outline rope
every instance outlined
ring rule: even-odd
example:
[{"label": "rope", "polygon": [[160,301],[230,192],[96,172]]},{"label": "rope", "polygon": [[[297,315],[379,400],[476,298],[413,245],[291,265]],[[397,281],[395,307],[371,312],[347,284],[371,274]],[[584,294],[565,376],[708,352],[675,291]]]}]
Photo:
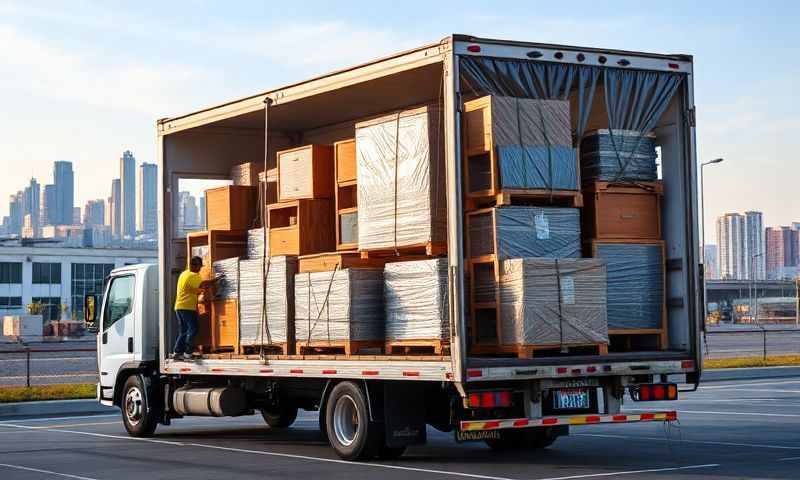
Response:
[{"label": "rope", "polygon": [[266,298],[266,280],[269,269],[269,264],[270,260],[267,248],[267,213],[266,204],[267,176],[269,153],[269,111],[272,101],[269,97],[265,97],[264,104],[265,104],[264,117],[265,122],[264,131],[264,174],[265,178],[263,192],[259,187],[259,210],[261,214],[262,240],[262,305],[261,325],[259,331],[259,354],[262,360],[265,360],[265,355],[263,339],[263,334],[266,330],[267,340],[271,345],[271,337],[268,324]]}]

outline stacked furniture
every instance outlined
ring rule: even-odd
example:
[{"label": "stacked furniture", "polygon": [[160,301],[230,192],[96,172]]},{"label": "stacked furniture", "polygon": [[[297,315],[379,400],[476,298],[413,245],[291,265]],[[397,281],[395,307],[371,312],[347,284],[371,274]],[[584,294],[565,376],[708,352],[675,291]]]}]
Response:
[{"label": "stacked furniture", "polygon": [[358,248],[358,215],[357,198],[356,149],[355,138],[334,143],[335,171],[335,200],[336,222],[336,250],[353,250]]},{"label": "stacked furniture", "polygon": [[661,228],[661,205],[664,192],[662,181],[657,180],[655,135],[623,130],[599,130],[589,134],[582,143],[583,188],[586,205],[583,216],[583,225],[586,242],[586,254],[606,262],[607,272],[608,323],[612,349],[628,351],[632,349],[667,349],[669,345],[665,299],[665,249]]}]

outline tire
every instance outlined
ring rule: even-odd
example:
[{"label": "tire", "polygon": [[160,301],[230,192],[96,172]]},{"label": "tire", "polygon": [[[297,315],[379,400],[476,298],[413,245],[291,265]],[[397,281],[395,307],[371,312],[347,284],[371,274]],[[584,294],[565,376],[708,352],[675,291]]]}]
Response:
[{"label": "tire", "polygon": [[141,375],[132,375],[125,381],[120,402],[120,406],[124,425],[129,435],[135,437],[149,437],[155,432],[158,422],[159,412],[151,403]]},{"label": "tire", "polygon": [[369,412],[366,397],[360,387],[352,382],[346,381],[338,384],[332,390],[326,403],[325,414],[325,424],[328,440],[339,457],[345,460],[367,460],[379,454],[384,443],[380,427],[369,419]]},{"label": "tire", "polygon": [[262,409],[261,412],[262,416],[267,424],[274,429],[284,429],[290,427],[295,422],[298,412],[297,407],[282,405],[273,409]]},{"label": "tire", "polygon": [[484,441],[492,450],[499,451],[507,451],[531,449],[543,449],[551,446],[560,435],[560,432],[553,428],[549,427],[543,428],[530,428],[515,430],[501,430],[501,439],[488,439]]}]

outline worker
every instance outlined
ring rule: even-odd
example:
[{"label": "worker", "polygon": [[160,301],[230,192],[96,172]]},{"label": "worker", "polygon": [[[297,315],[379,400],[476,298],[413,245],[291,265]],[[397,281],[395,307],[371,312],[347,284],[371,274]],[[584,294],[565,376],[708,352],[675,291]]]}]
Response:
[{"label": "worker", "polygon": [[191,360],[193,349],[192,339],[198,330],[198,315],[197,310],[198,296],[215,283],[215,279],[203,281],[198,273],[202,267],[203,262],[201,257],[196,256],[191,258],[189,268],[181,273],[177,282],[177,292],[174,307],[178,323],[179,330],[173,352],[173,359]]}]

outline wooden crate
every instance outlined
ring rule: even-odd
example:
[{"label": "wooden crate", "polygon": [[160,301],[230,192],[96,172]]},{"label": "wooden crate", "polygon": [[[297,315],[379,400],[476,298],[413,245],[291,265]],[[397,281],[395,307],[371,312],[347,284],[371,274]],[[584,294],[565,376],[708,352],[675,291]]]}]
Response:
[{"label": "wooden crate", "polygon": [[382,268],[386,262],[386,259],[376,258],[371,258],[365,259],[361,257],[360,253],[356,251],[341,252],[337,252],[313,254],[301,256],[298,260],[298,269],[300,273],[312,272],[331,271],[335,269],[356,268]]},{"label": "wooden crate", "polygon": [[663,185],[661,181],[633,184],[615,185],[605,182],[594,182],[584,185],[584,193],[585,207],[583,211],[583,235],[588,238],[601,239],[661,239],[661,202],[663,194]]},{"label": "wooden crate", "polygon": [[[664,268],[662,268],[662,275],[661,318],[654,319],[660,328],[613,328],[610,326],[608,332],[613,344],[617,343],[614,337],[625,336],[653,336],[657,337],[657,344],[661,350],[665,350],[669,348],[668,329],[668,323],[666,299],[666,257],[665,242],[661,240],[625,239],[605,239],[601,240],[590,240],[585,246],[585,253],[589,256],[594,257],[598,256],[597,251],[598,245],[607,244],[631,244],[654,245],[660,246],[662,259],[664,262]],[[630,338],[625,342],[630,345]]]},{"label": "wooden crate", "polygon": [[216,299],[211,302],[210,328],[211,336],[211,351],[218,352],[225,351],[239,352],[239,322],[238,299]]},{"label": "wooden crate", "polygon": [[[557,203],[577,207],[582,206],[582,198],[578,187],[580,183],[580,167],[577,153],[573,153],[577,180],[574,187],[568,189],[532,188],[503,188],[500,179],[501,175],[495,136],[496,122],[500,121],[493,114],[493,96],[485,96],[464,103],[463,126],[463,166],[465,185],[466,209],[470,209],[482,206],[509,204],[512,200]],[[562,145],[571,148],[571,138],[560,138]],[[568,124],[565,132],[569,131]]]},{"label": "wooden crate", "polygon": [[203,260],[203,265],[200,274],[203,279],[208,279],[212,278],[211,266],[214,261],[235,257],[246,256],[247,230],[209,230],[189,233],[187,237],[187,270],[192,256],[200,256]]},{"label": "wooden crate", "polygon": [[269,232],[269,240],[270,254],[274,256],[283,255],[307,255],[335,250],[335,234],[333,206],[333,201],[329,199],[304,199],[287,202],[277,203],[268,206]]},{"label": "wooden crate", "polygon": [[277,152],[278,202],[283,202],[301,199],[311,199],[332,198],[334,193],[334,174],[333,147],[329,145],[320,145],[314,144]]},{"label": "wooden crate", "polygon": [[206,224],[208,230],[247,230],[258,223],[257,194],[257,187],[234,185],[206,190]]},{"label": "wooden crate", "polygon": [[335,161],[335,176],[336,180],[335,191],[336,233],[336,250],[350,250],[357,249],[358,245],[357,214],[358,216],[357,199],[356,152],[354,139],[334,143]]}]

